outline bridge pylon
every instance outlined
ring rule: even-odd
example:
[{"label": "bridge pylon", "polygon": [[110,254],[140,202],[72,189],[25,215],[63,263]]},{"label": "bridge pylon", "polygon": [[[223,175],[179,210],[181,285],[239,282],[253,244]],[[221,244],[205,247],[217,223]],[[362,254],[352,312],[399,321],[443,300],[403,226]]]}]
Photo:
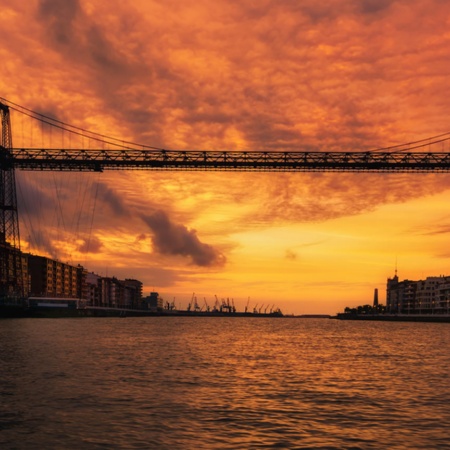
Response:
[{"label": "bridge pylon", "polygon": [[12,151],[12,139],[9,107],[0,102],[1,133],[0,154],[0,301],[19,300],[24,297],[24,279],[22,254],[20,248],[20,238],[14,165]]}]

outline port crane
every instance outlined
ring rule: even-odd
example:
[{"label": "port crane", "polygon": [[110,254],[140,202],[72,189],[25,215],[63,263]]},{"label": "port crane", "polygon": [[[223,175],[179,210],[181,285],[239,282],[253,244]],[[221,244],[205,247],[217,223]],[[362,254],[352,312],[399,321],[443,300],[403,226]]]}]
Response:
[{"label": "port crane", "polygon": [[[12,140],[10,109],[24,113],[34,119],[47,123],[70,133],[79,129],[42,115],[0,98],[1,139],[0,146],[0,297],[12,296],[23,297],[24,287],[15,179],[15,170],[99,172],[110,170],[207,171],[284,172],[352,172],[411,173],[450,172],[450,151],[430,152],[431,146],[445,146],[450,140],[450,132],[414,142],[368,151],[312,151],[230,151],[170,150],[138,145],[127,142],[119,144],[114,140],[115,149],[31,148],[14,148]],[[110,144],[113,138],[97,135],[95,140]],[[226,308],[232,308],[226,304]]]}]

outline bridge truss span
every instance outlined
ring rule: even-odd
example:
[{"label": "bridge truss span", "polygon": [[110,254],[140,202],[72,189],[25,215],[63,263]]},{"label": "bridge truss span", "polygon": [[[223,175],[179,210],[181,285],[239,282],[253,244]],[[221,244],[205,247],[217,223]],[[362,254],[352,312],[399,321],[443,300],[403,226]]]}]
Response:
[{"label": "bridge truss span", "polygon": [[[25,270],[21,252],[15,180],[15,170],[35,171],[100,172],[111,170],[207,171],[248,172],[346,172],[413,173],[450,172],[450,132],[428,138],[371,151],[324,151],[252,151],[170,150],[129,142],[71,125],[21,106],[0,97],[0,299],[7,298],[19,299],[25,292]],[[20,119],[18,138],[22,141],[14,148],[12,142],[10,108]],[[68,141],[68,148],[63,144]]]},{"label": "bridge truss span", "polygon": [[143,169],[147,170],[224,171],[279,172],[446,172],[450,172],[450,152],[381,152],[377,151],[367,152],[293,152],[271,151],[204,151],[116,149],[108,150],[15,148],[8,152],[1,152],[0,166],[5,167],[12,166],[17,169],[39,171],[77,171],[134,170]]}]

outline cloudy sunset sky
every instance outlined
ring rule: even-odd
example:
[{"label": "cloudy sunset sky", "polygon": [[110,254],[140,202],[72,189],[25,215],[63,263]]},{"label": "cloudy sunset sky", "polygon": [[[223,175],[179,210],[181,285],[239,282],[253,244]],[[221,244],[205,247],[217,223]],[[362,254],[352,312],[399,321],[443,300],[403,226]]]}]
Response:
[{"label": "cloudy sunset sky", "polygon": [[[425,139],[450,131],[450,2],[443,0],[242,0],[124,1],[110,0],[30,0],[19,2],[0,0],[2,22],[0,97],[75,126],[128,141],[166,149],[197,150],[364,151]],[[397,265],[399,278],[420,279],[430,275],[450,275],[450,174],[253,173],[140,171],[64,174],[17,171],[22,249],[82,265],[97,274],[142,280],[145,294],[153,290],[184,308],[194,293],[200,303],[214,304],[214,298],[233,298],[238,309],[277,305],[286,313],[336,313],[349,306],[371,303],[376,287],[384,304],[386,279],[393,275]],[[70,146],[68,138],[41,129],[30,132],[25,118],[12,111],[13,147]],[[448,141],[432,151],[450,151]]]}]

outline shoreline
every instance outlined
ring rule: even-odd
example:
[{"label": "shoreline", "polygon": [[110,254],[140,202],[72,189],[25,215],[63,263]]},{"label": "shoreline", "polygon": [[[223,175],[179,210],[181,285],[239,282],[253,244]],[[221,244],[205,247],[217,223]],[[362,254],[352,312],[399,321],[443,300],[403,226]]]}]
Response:
[{"label": "shoreline", "polygon": [[40,306],[30,307],[11,303],[9,304],[0,304],[0,319],[7,318],[84,318],[89,317],[93,318],[98,317],[210,317],[251,318],[288,318],[311,319],[329,319],[334,317],[327,314],[302,314],[298,315],[290,314],[284,314],[280,312],[265,313],[245,312],[196,311],[180,310],[151,310],[86,306],[81,308],[67,307],[44,307]]},{"label": "shoreline", "polygon": [[450,315],[444,314],[382,314],[359,314],[343,313],[339,313],[331,318],[341,320],[378,321],[403,322],[421,322],[444,323],[450,323]]},{"label": "shoreline", "polygon": [[230,312],[200,311],[166,310],[153,311],[151,310],[105,307],[96,307],[88,306],[81,308],[59,307],[28,307],[12,304],[4,304],[0,306],[0,318],[72,318],[95,317],[234,317],[255,317],[278,318],[291,316],[285,316],[281,313],[272,313]]}]

